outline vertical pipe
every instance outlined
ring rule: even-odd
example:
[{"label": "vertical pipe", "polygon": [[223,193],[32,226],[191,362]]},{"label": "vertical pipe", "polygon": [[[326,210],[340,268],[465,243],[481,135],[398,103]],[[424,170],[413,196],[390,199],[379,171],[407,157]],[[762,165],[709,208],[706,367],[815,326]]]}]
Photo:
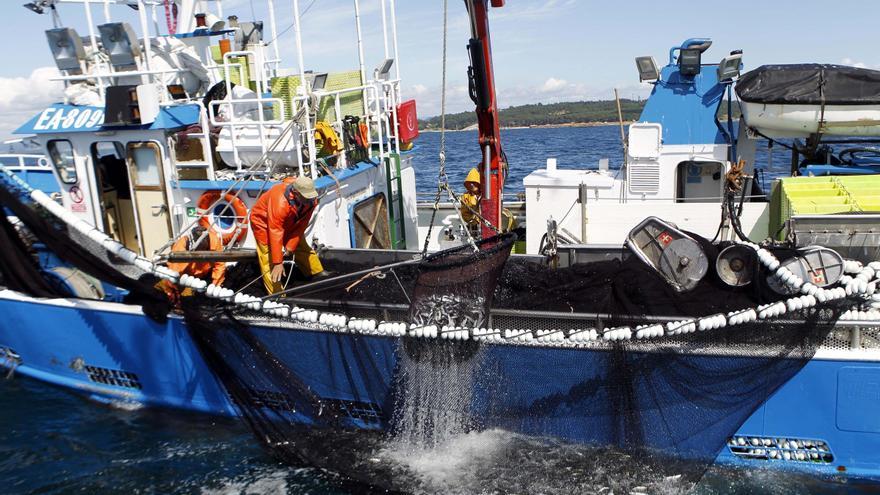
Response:
[{"label": "vertical pipe", "polygon": [[[299,0],[294,0],[294,28],[300,74],[300,87],[303,88],[303,95],[305,98],[304,105],[307,107],[304,113],[306,137],[309,154],[309,162],[315,162],[315,147],[314,134],[312,130],[309,113],[310,99],[307,89],[302,46],[302,34],[299,4]],[[314,179],[314,171],[313,168],[309,171]]]},{"label": "vertical pipe", "polygon": [[[92,15],[91,16],[90,0],[84,0],[84,7],[86,19],[88,25],[91,48],[94,54],[98,54],[98,48]],[[99,94],[102,98],[104,95],[104,85],[103,78],[98,77],[96,80]]]},{"label": "vertical pipe", "polygon": [[216,0],[217,12],[217,14],[220,19],[224,19],[223,9],[222,4],[222,0]]},{"label": "vertical pipe", "polygon": [[159,38],[160,34],[160,30],[157,13],[157,4],[154,2],[151,6],[151,13],[153,22],[154,30],[154,35]]},{"label": "vertical pipe", "polygon": [[389,50],[387,29],[386,10],[386,4],[385,0],[380,0],[381,11],[382,25],[383,42],[384,48],[384,56],[386,59],[389,58]]},{"label": "vertical pipe", "polygon": [[[145,67],[146,71],[151,71],[151,52],[150,37],[145,7],[143,0],[137,0],[138,10],[143,39],[144,53]],[[146,83],[150,83],[152,80],[152,74],[145,76]]]},{"label": "vertical pipe", "polygon": [[581,223],[581,238],[580,240],[582,244],[587,244],[587,200],[588,190],[586,184],[580,183],[578,191],[578,199],[580,203]]},{"label": "vertical pipe", "polygon": [[396,79],[400,80],[400,59],[398,49],[398,41],[396,25],[395,0],[389,0],[390,2],[391,23],[393,47],[394,64],[396,73]]},{"label": "vertical pipe", "polygon": [[92,15],[91,16],[90,0],[84,0],[84,8],[86,20],[88,25],[89,35],[90,41],[92,45],[92,49],[97,53],[98,48]]},{"label": "vertical pipe", "polygon": [[[359,0],[354,0],[357,40],[359,59],[359,66],[361,77],[361,86],[366,84],[364,55],[360,17]],[[365,105],[366,103],[366,94],[365,96]]]},{"label": "vertical pipe", "polygon": [[103,5],[103,11],[105,22],[106,23],[107,23],[111,22],[110,7],[110,0],[104,0]]},{"label": "vertical pipe", "polygon": [[733,163],[737,160],[737,136],[734,136],[733,131],[732,106],[732,82],[727,84],[727,107],[728,133],[730,137],[730,156],[731,154],[730,162]]},{"label": "vertical pipe", "polygon": [[272,37],[272,41],[274,52],[274,57],[275,61],[273,65],[275,69],[273,71],[273,76],[277,75],[277,70],[280,63],[280,55],[276,21],[274,6],[274,0],[268,0],[268,6],[270,21],[270,25]]},{"label": "vertical pipe", "polygon": [[627,160],[628,148],[628,144],[626,138],[624,127],[624,122],[622,117],[622,113],[621,104],[619,96],[618,89],[614,87],[614,92],[618,116],[621,139],[622,148],[623,152],[623,163],[625,167]]},{"label": "vertical pipe", "polygon": [[491,173],[491,164],[490,145],[486,144],[484,147],[483,170],[483,181],[484,185],[483,189],[483,198],[486,200],[492,200]]}]

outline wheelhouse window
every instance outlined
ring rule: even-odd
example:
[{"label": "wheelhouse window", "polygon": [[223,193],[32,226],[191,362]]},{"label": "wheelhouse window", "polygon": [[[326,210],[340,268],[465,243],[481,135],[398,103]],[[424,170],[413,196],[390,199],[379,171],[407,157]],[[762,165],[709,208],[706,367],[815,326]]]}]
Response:
[{"label": "wheelhouse window", "polygon": [[128,143],[128,155],[130,162],[130,168],[134,185],[140,188],[161,188],[161,156],[159,147],[156,143],[146,142]]},{"label": "wheelhouse window", "polygon": [[74,156],[73,148],[69,140],[52,140],[47,143],[47,150],[52,163],[56,170],[61,181],[66,184],[75,184],[78,180]]}]

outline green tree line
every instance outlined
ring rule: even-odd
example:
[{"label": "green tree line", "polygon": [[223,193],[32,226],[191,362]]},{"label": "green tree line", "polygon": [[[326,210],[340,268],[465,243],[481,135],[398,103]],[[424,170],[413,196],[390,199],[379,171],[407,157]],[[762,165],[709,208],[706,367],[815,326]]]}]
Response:
[{"label": "green tree line", "polygon": [[[499,121],[502,126],[509,127],[577,124],[581,123],[618,122],[618,115],[615,100],[604,101],[588,101],[545,104],[540,103],[509,107],[499,111]],[[446,128],[454,130],[463,129],[476,124],[476,114],[472,111],[450,114],[446,115]],[[626,99],[621,99],[621,110],[624,121],[633,121],[638,119],[645,102]],[[428,119],[420,120],[420,127],[425,130],[440,129],[440,117],[436,116]]]}]

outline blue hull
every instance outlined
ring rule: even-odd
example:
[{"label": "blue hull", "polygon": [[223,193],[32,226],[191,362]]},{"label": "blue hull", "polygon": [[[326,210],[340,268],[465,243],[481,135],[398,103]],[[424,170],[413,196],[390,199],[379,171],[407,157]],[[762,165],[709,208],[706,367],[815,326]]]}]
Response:
[{"label": "blue hull", "polygon": [[[112,303],[60,300],[34,301],[6,290],[0,294],[0,365],[15,366],[18,373],[78,391],[99,400],[234,416],[236,410],[203,360],[180,318],[172,318],[165,324],[155,323],[130,306]],[[747,446],[724,447],[717,457],[719,463],[802,471],[818,474],[880,479],[880,367],[880,361],[814,358],[745,420],[739,419],[737,435]],[[480,353],[484,376],[517,376],[517,381],[500,381],[478,391],[474,407],[481,424],[527,434],[550,435],[581,443],[615,443],[599,410],[609,407],[591,385],[602,382],[608,351],[501,346],[488,346]],[[350,415],[352,425],[376,430],[386,427],[393,405],[394,372],[398,364],[400,339],[254,327],[255,334],[317,395],[336,404]],[[825,445],[828,451],[824,458],[798,460],[796,453],[805,445]],[[750,358],[695,355],[687,358],[695,366],[705,366],[715,360]],[[686,441],[697,451],[707,430],[696,431]],[[589,396],[591,411],[584,411],[575,399]],[[646,409],[639,412],[649,421],[662,412]],[[682,400],[673,408],[705,407]],[[634,395],[642,398],[653,391],[637,388]],[[663,449],[660,438],[650,446]],[[772,450],[778,454],[777,460],[766,455]],[[686,423],[671,428],[690,428]],[[792,459],[782,458],[787,451]],[[541,366],[552,361],[553,367]]]}]

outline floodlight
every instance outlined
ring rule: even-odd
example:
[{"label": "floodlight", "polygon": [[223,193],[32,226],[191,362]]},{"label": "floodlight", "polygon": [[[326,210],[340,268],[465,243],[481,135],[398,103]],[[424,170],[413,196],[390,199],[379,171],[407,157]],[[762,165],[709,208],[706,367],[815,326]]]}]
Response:
[{"label": "floodlight", "polygon": [[388,80],[390,70],[394,62],[394,58],[386,58],[379,67],[375,68],[375,76],[377,80]]},{"label": "floodlight", "polygon": [[679,57],[678,61],[679,65],[679,71],[682,76],[695,76],[699,74],[701,70],[701,54],[703,50],[699,48],[682,48],[679,53]]},{"label": "floodlight", "polygon": [[46,1],[40,1],[38,2],[32,2],[24,4],[23,6],[28,9],[35,13],[40,14],[44,14],[44,8],[46,5]]},{"label": "floodlight", "polygon": [[85,53],[81,38],[74,29],[65,27],[52,29],[45,31],[46,37],[51,51],[59,70],[66,71],[81,71],[80,61],[85,59]]},{"label": "floodlight", "polygon": [[121,22],[103,24],[98,26],[99,31],[104,50],[108,54],[111,63],[115,68],[126,67],[136,66],[136,58],[140,56],[141,50],[139,41],[131,26],[127,23]]},{"label": "floodlight", "polygon": [[646,81],[653,82],[659,80],[660,74],[657,64],[654,58],[650,56],[640,56],[635,59],[639,75],[640,82],[644,82]]},{"label": "floodlight", "polygon": [[742,58],[742,51],[734,51],[728,56],[722,59],[718,67],[717,72],[719,81],[727,81],[732,80],[740,75],[741,62]]},{"label": "floodlight", "polygon": [[311,75],[311,90],[316,91],[323,90],[326,84],[327,78],[327,73],[319,73]]}]

